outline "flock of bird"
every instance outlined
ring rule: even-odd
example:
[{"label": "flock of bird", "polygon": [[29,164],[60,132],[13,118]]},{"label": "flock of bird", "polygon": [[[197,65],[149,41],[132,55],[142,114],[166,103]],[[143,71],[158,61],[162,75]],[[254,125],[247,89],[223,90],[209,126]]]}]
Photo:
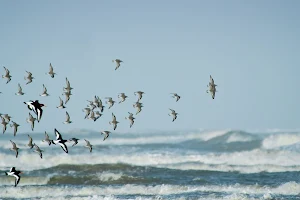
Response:
[{"label": "flock of bird", "polygon": [[[93,100],[86,100],[90,103],[82,110],[86,113],[84,119],[89,119],[95,121],[99,119],[102,115],[105,107],[99,97],[95,95]],[[31,130],[34,131],[35,121],[40,122],[43,114],[43,107],[47,106],[39,102],[39,100],[30,100],[25,102],[30,112],[26,121],[31,124]],[[52,144],[61,146],[64,152],[68,154],[68,148],[66,144],[68,142],[73,142],[72,147],[78,144],[78,138],[71,138],[68,140],[63,139],[61,133],[55,128],[54,130],[56,139],[52,141],[45,130],[45,139],[41,141],[48,143],[49,147]],[[59,96],[60,104],[55,108],[61,109],[65,109],[72,93],[72,88],[68,79],[66,77],[66,87],[63,87],[63,95],[65,95],[65,101]],[[13,131],[15,137],[18,130],[19,124],[11,120],[11,116],[7,114],[0,114],[2,122],[1,123],[3,127],[3,134],[5,133],[8,124],[11,122],[10,126],[13,127],[14,133]],[[142,91],[137,91],[133,94],[138,97],[137,101],[132,105],[136,110],[135,116],[142,111],[143,104],[141,101],[145,93]],[[13,166],[9,172],[5,172],[6,175],[15,177],[15,187],[19,184],[21,171],[17,171]],[[30,149],[36,148],[33,150],[38,153],[41,159],[43,158],[42,151],[33,141],[32,137],[28,134],[29,142],[27,145]],[[212,99],[214,99],[217,85],[214,83],[214,79],[210,75],[210,81],[208,87],[207,93],[211,93]],[[27,81],[25,85],[32,83],[34,78],[32,73],[26,70],[27,76],[23,78]],[[124,118],[130,122],[130,129],[134,124],[135,120],[134,113],[128,112],[129,116]],[[118,123],[116,116],[112,112],[112,120],[108,123],[113,126],[113,130],[116,130]],[[7,79],[6,84],[10,82],[12,77],[9,70],[5,67],[5,74],[1,77]],[[107,101],[105,102],[108,106],[108,110],[116,104],[112,97],[106,97]],[[56,73],[54,72],[52,64],[50,62],[49,70],[46,74],[53,78],[55,77]],[[19,148],[11,139],[12,147],[10,150],[14,151],[17,159]],[[172,109],[168,109],[171,111],[168,116],[172,116],[173,123],[177,118],[178,113]],[[121,92],[117,97],[120,99],[119,104],[123,103],[128,96]],[[116,63],[115,71],[118,69],[123,61],[119,59],[112,60],[112,62]],[[67,124],[72,123],[69,113],[66,110],[66,120],[62,123]],[[43,83],[43,92],[39,95],[43,97],[49,96],[47,89]],[[14,95],[25,95],[20,84],[18,84],[18,90]],[[86,143],[85,147],[89,148],[89,151],[92,152],[93,146],[88,140],[84,139]],[[170,93],[177,102],[182,98],[176,93]],[[107,139],[112,131],[106,131],[100,133],[105,135],[103,141]]]}]

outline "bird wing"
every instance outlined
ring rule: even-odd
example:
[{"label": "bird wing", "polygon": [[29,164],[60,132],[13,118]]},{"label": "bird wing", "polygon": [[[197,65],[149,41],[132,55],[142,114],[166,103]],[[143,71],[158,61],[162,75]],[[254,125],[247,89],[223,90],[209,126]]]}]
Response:
[{"label": "bird wing", "polygon": [[12,175],[15,177],[15,188],[17,186],[20,180],[20,176],[15,174]]},{"label": "bird wing", "polygon": [[112,121],[116,121],[116,117],[112,112]]},{"label": "bird wing", "polygon": [[22,89],[19,83],[18,86],[18,91],[21,92],[22,92]]},{"label": "bird wing", "polygon": [[56,140],[62,140],[62,136],[61,135],[58,131],[57,129],[54,130],[56,135]]},{"label": "bird wing", "polygon": [[10,172],[15,172],[15,167],[12,167],[10,170]]},{"label": "bird wing", "polygon": [[37,118],[38,122],[40,121],[43,113],[42,107],[41,109],[40,107],[36,109],[37,114]]},{"label": "bird wing", "polygon": [[53,68],[51,62],[49,68],[49,73],[53,73]]},{"label": "bird wing", "polygon": [[67,153],[68,153],[68,149],[66,145],[63,143],[59,143],[62,149]]},{"label": "bird wing", "polygon": [[16,144],[12,141],[10,140],[13,146],[13,148],[16,148]]},{"label": "bird wing", "polygon": [[67,111],[66,112],[66,121],[69,121],[70,119],[70,117]]}]

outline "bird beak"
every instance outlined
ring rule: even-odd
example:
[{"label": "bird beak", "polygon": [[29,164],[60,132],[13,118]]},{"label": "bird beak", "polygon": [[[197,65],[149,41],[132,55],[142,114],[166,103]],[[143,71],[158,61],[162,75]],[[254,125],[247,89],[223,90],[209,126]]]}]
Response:
[{"label": "bird beak", "polygon": [[47,107],[45,104],[44,107]]}]

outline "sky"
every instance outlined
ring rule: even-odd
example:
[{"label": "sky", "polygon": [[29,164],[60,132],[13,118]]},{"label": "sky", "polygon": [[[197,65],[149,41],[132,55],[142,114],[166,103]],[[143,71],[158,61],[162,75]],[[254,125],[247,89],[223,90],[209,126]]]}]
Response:
[{"label": "sky", "polygon": [[[82,1],[76,0],[56,1],[2,1],[0,8],[0,75],[4,74],[3,65],[11,71],[12,79],[7,85],[5,79],[0,79],[1,103],[0,112],[10,114],[13,120],[20,124],[19,132],[31,132],[30,125],[26,121],[29,111],[23,102],[36,99],[47,105],[40,123],[36,123],[34,132],[53,131],[54,127],[65,132],[81,129],[89,129],[97,131],[112,130],[112,126],[108,123],[111,119],[111,112],[115,114],[119,123],[116,132],[131,132],[155,130],[232,129],[298,129],[300,122],[300,92],[297,88],[300,84],[300,40],[299,1],[264,0],[244,1],[233,0],[225,1],[171,0],[161,1],[157,0],[149,1],[132,0],[128,1]],[[122,91],[129,97],[124,103],[115,105],[109,110],[105,109],[103,116],[95,122],[84,119],[84,114],[82,110],[96,94],[105,102],[105,97],[113,97],[114,101]],[[125,118],[128,112],[136,113],[132,105],[137,99],[134,92],[139,90],[146,92],[143,98],[144,109],[136,117],[134,126],[130,129],[129,122]],[[73,95],[64,110],[57,109],[65,82],[66,76],[71,83]],[[214,100],[206,92],[210,74],[214,78],[218,91]],[[32,72],[35,78],[31,84],[25,85],[25,70]],[[50,61],[57,74],[54,79],[44,73],[48,71]],[[175,123],[169,115],[169,107],[179,113]],[[63,124],[66,110],[69,112],[73,124]],[[119,69],[115,71],[115,64],[111,61],[117,58],[124,61]],[[16,96],[18,82],[23,86],[24,96]],[[50,96],[41,98],[42,84],[46,86]],[[177,102],[170,96],[174,92],[178,93],[182,98]],[[10,126],[6,132],[13,132]]]}]

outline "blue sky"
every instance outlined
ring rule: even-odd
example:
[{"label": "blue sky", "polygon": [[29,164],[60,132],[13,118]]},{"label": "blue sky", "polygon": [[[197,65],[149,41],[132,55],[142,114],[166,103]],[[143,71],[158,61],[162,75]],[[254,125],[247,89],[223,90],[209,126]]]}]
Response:
[{"label": "blue sky", "polygon": [[[21,124],[20,132],[30,132],[30,125],[25,122],[29,112],[22,102],[32,99],[38,99],[47,105],[42,120],[35,128],[35,132],[50,131],[54,128],[63,131],[86,128],[99,131],[112,129],[109,123],[113,111],[120,123],[116,131],[172,130],[199,129],[264,129],[275,128],[290,129],[299,128],[300,94],[298,90],[300,69],[299,53],[300,49],[300,27],[299,16],[300,2],[295,0],[285,2],[277,0],[253,1],[183,1],[175,0],[157,1],[75,1],[5,1],[0,4],[0,65],[11,70],[12,80],[7,86],[4,79],[0,81],[1,101],[0,112],[10,114],[17,123]],[[125,92],[129,97],[125,103],[116,105],[111,110],[105,110],[103,116],[96,122],[85,120],[82,110],[87,104],[86,100],[92,99],[95,94],[102,98],[111,96],[116,100],[119,92]],[[65,110],[56,109],[67,76],[74,90],[73,95],[66,107],[74,124],[66,125],[62,123],[65,119]],[[124,119],[128,111],[135,112],[132,104],[137,100],[133,93],[139,89],[146,93],[143,99],[144,109],[136,118],[136,124],[129,130],[129,122]],[[214,100],[206,93],[206,86],[209,80],[209,75],[213,76],[218,87],[218,91]],[[31,71],[36,79],[29,85],[25,85],[25,70]],[[53,79],[46,75],[50,61],[58,75]],[[176,110],[179,114],[177,120],[172,124],[168,108]],[[42,84],[46,84],[50,97],[39,97],[42,90]],[[15,96],[18,82],[23,86],[24,96]],[[114,58],[124,60],[122,66],[115,72]],[[170,92],[176,92],[183,97],[177,102],[169,96]],[[0,68],[2,76],[5,69]]]}]

